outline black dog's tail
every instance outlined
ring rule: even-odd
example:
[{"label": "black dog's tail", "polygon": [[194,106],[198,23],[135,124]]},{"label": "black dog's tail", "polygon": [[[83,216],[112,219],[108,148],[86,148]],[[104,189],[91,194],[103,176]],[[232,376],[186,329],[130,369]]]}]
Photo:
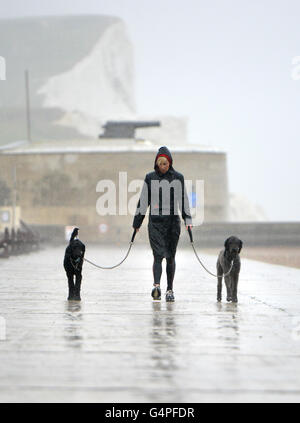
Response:
[{"label": "black dog's tail", "polygon": [[70,244],[75,238],[75,237],[79,236],[78,235],[79,228],[74,228],[74,229],[71,236],[70,240]]}]

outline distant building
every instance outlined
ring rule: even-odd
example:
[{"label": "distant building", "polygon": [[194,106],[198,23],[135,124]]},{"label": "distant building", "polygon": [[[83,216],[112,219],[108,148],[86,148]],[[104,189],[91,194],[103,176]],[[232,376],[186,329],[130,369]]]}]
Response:
[{"label": "distant building", "polygon": [[[0,156],[1,174],[8,186],[12,188],[11,169],[16,165],[18,202],[21,209],[21,216],[28,224],[73,226],[77,225],[81,227],[86,239],[94,240],[105,239],[126,241],[132,230],[133,215],[119,215],[119,172],[126,172],[127,186],[127,205],[136,193],[128,193],[128,186],[133,180],[144,179],[145,174],[153,170],[154,160],[158,147],[148,141],[124,140],[103,140],[95,142],[58,142],[25,144],[21,146],[2,150]],[[196,181],[196,179],[204,181],[204,215],[205,222],[223,222],[228,220],[228,198],[226,153],[199,146],[169,146],[174,160],[174,168],[184,174],[186,180]],[[96,205],[101,193],[96,191],[97,183],[102,180],[112,180],[117,188],[117,209],[115,215],[100,216],[97,212]],[[191,207],[196,206],[195,193],[192,186],[189,193]],[[100,225],[108,225],[104,234],[101,230]],[[203,204],[197,204],[201,208]]]}]

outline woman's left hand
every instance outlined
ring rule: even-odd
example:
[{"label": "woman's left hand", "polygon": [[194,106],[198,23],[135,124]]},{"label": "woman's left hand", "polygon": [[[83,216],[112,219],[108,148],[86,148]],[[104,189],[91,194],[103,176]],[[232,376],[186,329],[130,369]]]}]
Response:
[{"label": "woman's left hand", "polygon": [[186,225],[186,226],[187,231],[189,227],[191,230],[193,226],[191,225]]}]

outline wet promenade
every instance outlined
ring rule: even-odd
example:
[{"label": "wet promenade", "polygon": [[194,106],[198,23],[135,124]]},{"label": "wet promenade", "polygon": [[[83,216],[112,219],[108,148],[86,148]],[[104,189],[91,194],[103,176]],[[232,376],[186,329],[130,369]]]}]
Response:
[{"label": "wet promenade", "polygon": [[[282,402],[300,400],[300,270],[243,259],[239,287],[239,304],[227,304],[224,286],[222,303],[216,303],[216,281],[201,268],[192,251],[178,248],[175,287],[176,303],[153,302],[150,295],[152,282],[152,254],[150,248],[135,243],[128,259],[121,267],[114,270],[98,270],[85,262],[83,273],[82,303],[67,302],[67,283],[62,264],[65,247],[46,249],[29,255],[13,257],[0,261],[0,352],[0,402],[241,402]],[[87,246],[86,257],[103,265],[113,265],[123,258],[127,248],[118,249]],[[215,256],[201,256],[208,267],[215,272]],[[163,293],[166,287],[165,262],[162,280]]]}]

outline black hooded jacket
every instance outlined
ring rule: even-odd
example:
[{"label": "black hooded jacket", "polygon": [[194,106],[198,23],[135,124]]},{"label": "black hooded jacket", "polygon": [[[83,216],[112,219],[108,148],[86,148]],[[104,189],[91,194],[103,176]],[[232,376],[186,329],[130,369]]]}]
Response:
[{"label": "black hooded jacket", "polygon": [[[143,187],[133,222],[133,228],[139,228],[141,226],[149,206],[150,206],[148,230],[152,249],[158,254],[166,257],[175,253],[178,240],[180,233],[180,225],[179,210],[186,225],[191,225],[192,223],[187,195],[184,182],[184,176],[173,168],[173,161],[172,156],[168,148],[164,146],[159,149],[154,161],[154,171],[146,174]],[[156,164],[157,158],[162,154],[168,156],[171,161],[169,169],[165,174],[162,174]]]}]

